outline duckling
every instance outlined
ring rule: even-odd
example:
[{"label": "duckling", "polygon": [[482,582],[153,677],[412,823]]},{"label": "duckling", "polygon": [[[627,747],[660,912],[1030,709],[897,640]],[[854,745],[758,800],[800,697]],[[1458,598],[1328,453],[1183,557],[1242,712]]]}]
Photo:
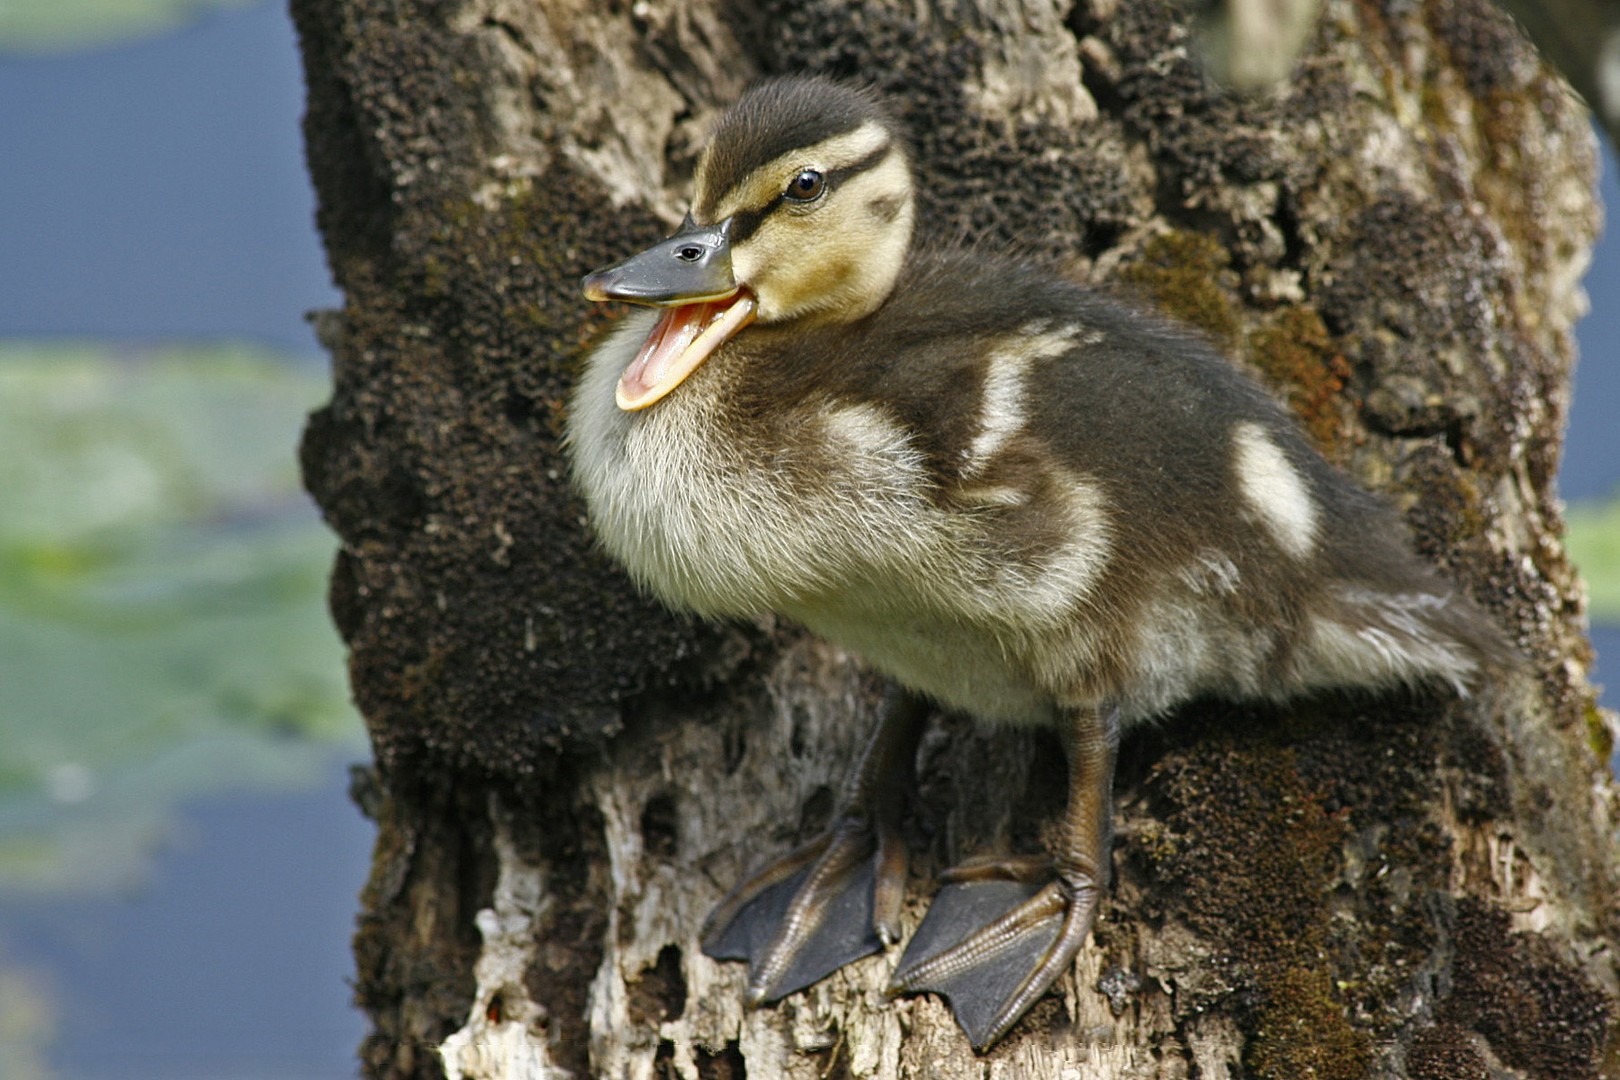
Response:
[{"label": "duckling", "polygon": [[950,870],[898,963],[890,992],[941,992],[976,1050],[996,1042],[1075,960],[1110,878],[1112,784],[1120,732],[1201,696],[1276,703],[1321,690],[1445,682],[1461,692],[1508,652],[1498,629],[1418,560],[1393,512],[1329,466],[1272,398],[1192,333],[1018,259],[916,241],[917,185],[902,128],[876,94],[820,78],[783,78],[752,87],[719,123],[697,167],[692,208],[674,236],[583,281],[586,298],[639,304],[594,349],[572,400],[568,432],[575,477],[599,540],[639,583],[669,605],[716,618],[778,613],[855,652],[896,686],[825,834],[737,886],[705,923],[702,946],[711,957],[749,961],[748,1003],[768,1004],[900,939],[906,856],[897,834],[898,806],[930,708],[942,705],[994,725],[1057,725],[1066,747],[1070,794],[1052,851],[974,858]]}]

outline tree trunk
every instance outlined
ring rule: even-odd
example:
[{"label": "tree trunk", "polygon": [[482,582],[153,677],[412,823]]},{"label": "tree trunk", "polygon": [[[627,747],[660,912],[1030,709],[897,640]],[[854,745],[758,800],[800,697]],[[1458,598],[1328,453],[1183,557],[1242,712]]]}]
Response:
[{"label": "tree trunk", "polygon": [[[356,939],[358,997],[375,1026],[362,1051],[368,1077],[755,1077],[1546,1077],[1618,1076],[1616,793],[1604,767],[1614,728],[1588,687],[1581,587],[1562,552],[1555,478],[1583,271],[1595,229],[1593,140],[1584,113],[1498,11],[1474,0],[1331,0],[1297,71],[1274,95],[1235,100],[1201,76],[1175,14],[1147,0],[889,0],[746,4],[725,0],[293,0],[309,82],[308,149],[327,249],[346,307],[317,319],[336,363],[333,404],[312,416],[302,452],[307,482],[343,541],[330,596],[377,755],[355,790],[381,831]],[[1196,324],[1290,401],[1329,458],[1403,507],[1420,548],[1509,626],[1532,669],[1466,701],[1423,695],[1315,700],[1284,709],[1199,705],[1127,740],[1120,768],[1116,883],[1077,967],[989,1054],[975,1057],[938,998],[884,999],[893,956],[870,958],[771,1008],[743,1010],[743,965],[709,961],[696,947],[703,914],[745,872],[819,829],[875,711],[881,684],[854,659],[780,622],[708,626],[660,611],[593,550],[558,447],[567,392],[585,346],[612,317],[579,298],[580,275],[641,248],[678,223],[705,127],[753,77],[792,70],[864,79],[895,95],[915,137],[925,235],[1017,246],[1074,278],[1114,285]],[[1061,756],[1045,734],[985,731],[947,714],[926,737],[905,822],[913,858],[906,919],[914,927],[939,869],[966,853],[1032,849],[1062,801]]]}]

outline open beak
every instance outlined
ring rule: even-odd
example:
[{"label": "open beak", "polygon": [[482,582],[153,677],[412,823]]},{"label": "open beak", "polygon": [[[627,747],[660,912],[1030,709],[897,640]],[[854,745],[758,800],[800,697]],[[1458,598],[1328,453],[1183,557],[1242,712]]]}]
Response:
[{"label": "open beak", "polygon": [[711,226],[696,225],[689,213],[681,229],[669,238],[619,264],[592,273],[582,281],[585,298],[595,301],[618,300],[661,307],[665,309],[618,383],[615,399],[620,408],[630,412],[651,406],[675,389],[719,346],[754,320],[756,299],[734,280],[731,264],[731,218]]}]

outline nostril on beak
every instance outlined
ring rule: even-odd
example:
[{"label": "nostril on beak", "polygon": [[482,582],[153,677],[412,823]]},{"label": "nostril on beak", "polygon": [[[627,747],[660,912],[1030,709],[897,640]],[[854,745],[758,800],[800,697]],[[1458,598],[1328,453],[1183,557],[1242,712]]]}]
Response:
[{"label": "nostril on beak", "polygon": [[676,253],[677,258],[689,262],[697,261],[703,256],[703,248],[696,245],[687,245],[678,249]]}]

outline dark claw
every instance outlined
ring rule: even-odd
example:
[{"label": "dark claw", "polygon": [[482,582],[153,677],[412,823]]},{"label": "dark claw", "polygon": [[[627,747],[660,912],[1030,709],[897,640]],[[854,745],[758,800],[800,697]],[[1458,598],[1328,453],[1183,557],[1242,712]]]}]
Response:
[{"label": "dark claw", "polygon": [[[848,963],[881,950],[885,945],[874,925],[875,895],[879,878],[877,846],[865,829],[837,828],[801,868],[782,879],[777,864],[745,884],[715,910],[702,942],[703,953],[715,959],[750,962],[749,1005],[767,1004],[809,986]],[[804,854],[796,853],[784,859],[805,862]]]}]

